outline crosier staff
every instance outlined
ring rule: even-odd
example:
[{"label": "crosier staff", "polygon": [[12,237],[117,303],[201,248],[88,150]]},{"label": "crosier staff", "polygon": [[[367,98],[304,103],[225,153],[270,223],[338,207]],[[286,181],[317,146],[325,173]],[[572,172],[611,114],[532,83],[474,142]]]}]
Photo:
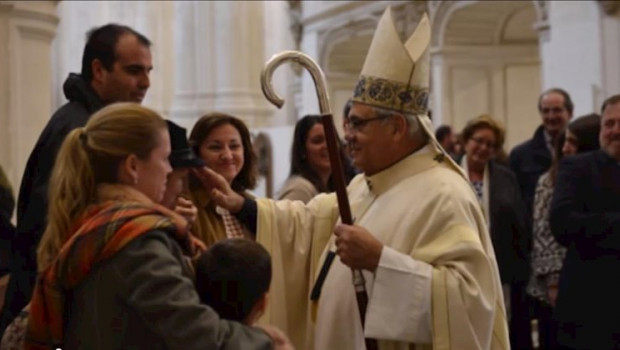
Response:
[{"label": "crosier staff", "polygon": [[[341,222],[352,226],[353,222],[350,207],[347,195],[345,178],[339,150],[339,143],[337,138],[327,92],[324,73],[312,58],[300,51],[283,51],[268,60],[261,74],[261,87],[266,98],[280,109],[285,101],[274,92],[272,84],[272,76],[276,68],[286,61],[292,61],[296,62],[308,70],[314,81],[320,108],[321,118],[325,133],[333,179],[336,191]],[[352,269],[353,281],[361,322],[364,329],[365,317],[368,301],[368,297],[365,285],[365,281],[361,271]],[[318,300],[324,280],[335,256],[335,252],[330,250],[321,269],[315,285],[311,293],[311,300]],[[378,350],[377,340],[369,338],[365,338],[366,350]]]}]

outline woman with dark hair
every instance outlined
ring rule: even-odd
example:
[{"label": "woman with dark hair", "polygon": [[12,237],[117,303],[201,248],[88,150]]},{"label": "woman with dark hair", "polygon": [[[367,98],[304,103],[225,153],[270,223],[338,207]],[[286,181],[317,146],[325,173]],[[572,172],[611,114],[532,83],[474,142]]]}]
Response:
[{"label": "woman with dark hair", "polygon": [[[280,191],[278,199],[300,200],[306,203],[319,193],[335,191],[331,179],[331,168],[324,129],[319,115],[306,115],[296,123],[291,153],[291,165],[289,177]],[[345,172],[345,180],[348,182],[352,176],[352,168],[343,148],[340,148],[340,154]]]},{"label": "woman with dark hair", "polygon": [[329,191],[329,181],[331,174],[331,168],[323,126],[321,123],[320,116],[314,115],[306,115],[297,122],[294,133],[294,137],[291,152],[291,165],[289,177],[280,192],[278,199],[300,200],[306,203],[319,193]]},{"label": "woman with dark hair", "polygon": [[554,157],[550,169],[539,178],[536,188],[533,205],[533,231],[531,265],[532,270],[527,288],[528,294],[541,301],[540,306],[539,330],[543,333],[547,331],[549,335],[540,339],[550,339],[550,344],[543,344],[545,349],[557,348],[556,337],[556,330],[551,318],[552,309],[555,305],[558,289],[559,275],[562,267],[566,249],[557,242],[552,234],[549,223],[549,212],[555,186],[558,165],[563,157],[599,149],[600,116],[596,114],[590,114],[576,119],[568,125],[565,133],[559,137],[554,151]]},{"label": "woman with dark hair", "polygon": [[[257,167],[257,157],[253,150],[249,131],[244,122],[233,116],[221,113],[210,113],[200,118],[194,126],[190,135],[190,142],[195,153],[205,162],[206,166],[223,176],[228,182],[233,190],[245,196],[252,196],[246,191],[255,188],[258,174]],[[190,178],[189,190],[191,199],[199,209],[196,222],[196,226],[193,231],[208,247],[221,239],[239,237],[249,237],[246,229],[226,210],[216,206],[203,186],[194,178]]]}]

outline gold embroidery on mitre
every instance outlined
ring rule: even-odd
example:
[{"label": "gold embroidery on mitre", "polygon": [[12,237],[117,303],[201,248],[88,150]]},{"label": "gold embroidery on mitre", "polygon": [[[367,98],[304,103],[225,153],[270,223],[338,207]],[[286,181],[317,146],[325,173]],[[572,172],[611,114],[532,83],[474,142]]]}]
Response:
[{"label": "gold embroidery on mitre", "polygon": [[415,115],[426,115],[429,92],[429,73],[430,25],[427,14],[423,15],[412,35],[403,43],[394,25],[391,8],[388,6],[380,19],[374,34],[356,87],[354,92],[353,101]]},{"label": "gold embroidery on mitre", "polygon": [[401,82],[375,77],[361,75],[354,92],[353,101],[359,102],[385,108],[415,114],[425,114],[427,109],[428,95],[428,88],[405,84]]}]

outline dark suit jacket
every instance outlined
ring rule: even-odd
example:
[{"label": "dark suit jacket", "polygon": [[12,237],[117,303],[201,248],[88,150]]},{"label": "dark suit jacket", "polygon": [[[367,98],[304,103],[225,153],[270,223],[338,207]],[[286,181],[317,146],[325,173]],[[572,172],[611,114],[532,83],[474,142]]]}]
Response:
[{"label": "dark suit jacket", "polygon": [[559,291],[555,315],[559,323],[559,331],[558,338],[561,344],[576,349],[620,349],[620,164],[602,151],[596,151],[565,158],[560,165],[550,213],[550,221],[552,232],[557,241],[568,248],[560,278]]},{"label": "dark suit jacket", "polygon": [[531,226],[533,201],[538,178],[550,168],[552,157],[551,153],[547,147],[544,132],[543,125],[539,126],[534,135],[531,139],[517,146],[511,151],[509,159],[510,167],[515,174],[521,190],[521,196],[525,204],[526,216],[528,223],[528,230]]},{"label": "dark suit jacket", "polygon": [[527,282],[529,268],[529,251],[530,239],[525,222],[525,211],[518,184],[515,174],[507,167],[495,162],[489,162],[489,198],[491,235],[501,277],[503,283],[511,283],[515,281]]}]

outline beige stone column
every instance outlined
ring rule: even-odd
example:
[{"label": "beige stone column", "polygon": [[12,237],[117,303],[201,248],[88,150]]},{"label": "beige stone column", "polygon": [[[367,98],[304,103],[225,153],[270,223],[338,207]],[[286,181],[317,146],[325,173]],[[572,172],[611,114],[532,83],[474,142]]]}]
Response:
[{"label": "beige stone column", "polygon": [[56,32],[58,21],[56,14],[57,1],[0,1],[0,126],[0,162],[12,184],[16,195],[27,159],[39,135],[52,113],[51,73],[51,44]]},{"label": "beige stone column", "polygon": [[268,125],[272,110],[264,100],[260,87],[260,71],[265,60],[264,53],[265,40],[264,29],[263,3],[251,1],[217,1],[215,2],[180,2],[175,4],[175,43],[174,48],[177,58],[175,65],[175,89],[171,116],[182,125],[187,125],[189,120],[211,111],[230,113],[243,119],[250,127]]}]

